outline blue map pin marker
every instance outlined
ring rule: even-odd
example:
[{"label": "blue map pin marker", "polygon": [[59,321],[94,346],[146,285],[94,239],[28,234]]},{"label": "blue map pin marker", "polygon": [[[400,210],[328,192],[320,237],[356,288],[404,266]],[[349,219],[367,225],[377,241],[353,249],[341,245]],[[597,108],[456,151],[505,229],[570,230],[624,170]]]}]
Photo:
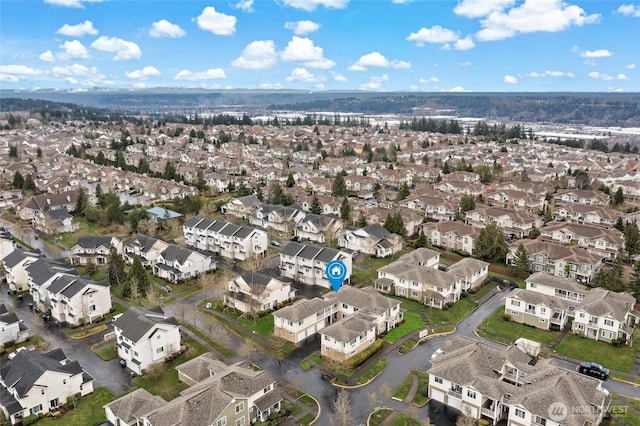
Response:
[{"label": "blue map pin marker", "polygon": [[347,275],[347,270],[346,266],[343,261],[337,260],[333,260],[327,264],[325,272],[328,279],[333,289],[337,292],[342,285]]}]

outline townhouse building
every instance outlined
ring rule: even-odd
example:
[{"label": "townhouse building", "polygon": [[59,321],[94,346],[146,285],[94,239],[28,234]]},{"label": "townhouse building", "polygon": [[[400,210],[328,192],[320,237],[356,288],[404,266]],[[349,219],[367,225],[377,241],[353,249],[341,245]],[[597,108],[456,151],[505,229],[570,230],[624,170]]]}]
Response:
[{"label": "townhouse building", "polygon": [[636,326],[640,321],[640,312],[634,308],[636,301],[632,295],[626,292],[616,293],[598,287],[589,291],[583,300],[576,308],[572,328],[572,332],[591,339],[609,342],[616,340],[627,342],[632,338]]},{"label": "townhouse building", "polygon": [[443,248],[448,250],[468,253],[472,255],[475,242],[480,234],[480,228],[465,224],[461,222],[455,222],[446,221],[442,222],[428,222],[422,225],[423,232],[428,241],[434,246]]},{"label": "townhouse building", "polygon": [[159,253],[155,263],[152,266],[153,274],[161,278],[171,282],[176,283],[187,280],[216,269],[216,263],[209,255],[193,250],[173,244],[169,244],[163,251]]},{"label": "townhouse building", "polygon": [[325,244],[328,241],[335,241],[340,237],[343,231],[343,221],[335,216],[321,215],[308,213],[300,222],[296,223],[294,231],[294,235],[300,239],[307,240],[321,244]]},{"label": "townhouse building", "polygon": [[612,261],[624,250],[624,235],[617,229],[608,227],[562,222],[552,222],[547,224],[541,229],[540,240],[545,241],[551,241],[562,244],[575,245],[586,250],[591,253]]},{"label": "townhouse building", "polygon": [[536,214],[499,207],[481,206],[465,213],[465,223],[482,229],[490,221],[494,222],[498,228],[502,230],[505,235],[512,235],[516,238],[526,238],[535,229],[539,229],[544,225],[543,218]]},{"label": "townhouse building", "polygon": [[291,280],[280,277],[276,277],[269,273],[270,271],[267,270],[263,271],[245,271],[227,282],[224,297],[225,304],[244,313],[256,314],[259,312],[277,308],[283,304],[295,298],[296,289],[291,287]]},{"label": "townhouse building", "polygon": [[23,321],[19,319],[15,312],[9,312],[4,304],[0,304],[0,345],[5,346],[7,342],[12,342],[15,344],[21,343],[25,341],[29,338],[29,328],[25,325]]},{"label": "townhouse building", "polygon": [[293,233],[296,225],[305,217],[305,213],[296,207],[288,206],[266,204],[262,204],[254,210],[249,218],[249,223],[267,230],[272,229],[282,234],[288,234]]},{"label": "townhouse building", "polygon": [[596,206],[608,206],[611,201],[609,195],[601,191],[595,190],[564,189],[566,190],[559,190],[553,195],[553,199],[556,205],[576,204]]},{"label": "townhouse building", "polygon": [[568,204],[554,207],[553,216],[554,220],[571,222],[572,223],[584,224],[601,225],[611,227],[615,226],[619,219],[626,224],[627,220],[624,214],[607,206],[575,204]]},{"label": "townhouse building", "polygon": [[72,265],[85,265],[89,264],[102,265],[107,265],[111,247],[115,248],[118,254],[122,253],[123,245],[122,240],[117,236],[81,236],[71,248],[70,261]]},{"label": "townhouse building", "polygon": [[166,249],[169,245],[169,243],[160,239],[139,234],[127,243],[123,248],[123,257],[126,263],[132,264],[136,256],[139,258],[144,267],[150,267],[155,264],[160,253]]},{"label": "townhouse building", "polygon": [[391,233],[378,224],[372,224],[361,228],[347,227],[344,232],[343,236],[338,239],[338,245],[343,248],[372,256],[381,258],[388,257],[402,250],[403,246],[403,241],[401,236]]},{"label": "townhouse building", "polygon": [[52,317],[59,322],[75,326],[91,323],[109,313],[112,306],[109,283],[105,281],[95,281],[86,278],[69,275],[61,275],[51,281],[44,291],[47,295],[44,300],[48,300]]},{"label": "townhouse building", "polygon": [[18,248],[19,249],[14,250],[2,259],[4,270],[5,279],[9,287],[9,289],[15,292],[22,292],[28,290],[28,275],[25,268],[43,256],[39,251],[30,251]]},{"label": "townhouse building", "polygon": [[352,271],[352,256],[347,252],[327,247],[314,246],[295,242],[289,242],[285,248],[281,251],[279,259],[279,266],[281,275],[287,278],[311,285],[318,285],[329,289],[331,285],[326,275],[326,267],[328,263],[334,260],[339,260],[344,263],[347,271],[345,283],[350,282],[350,278]]}]

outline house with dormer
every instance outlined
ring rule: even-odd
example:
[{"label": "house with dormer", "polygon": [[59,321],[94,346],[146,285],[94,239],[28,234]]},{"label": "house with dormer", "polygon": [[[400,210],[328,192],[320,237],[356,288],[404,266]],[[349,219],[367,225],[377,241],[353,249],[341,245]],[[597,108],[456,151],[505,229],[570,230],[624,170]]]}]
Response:
[{"label": "house with dormer", "polygon": [[109,283],[105,281],[97,281],[72,275],[61,275],[51,281],[44,291],[48,294],[44,300],[48,300],[50,305],[51,317],[59,322],[75,326],[92,323],[96,320],[102,318],[110,312],[112,306]]},{"label": "house with dormer", "polygon": [[66,262],[56,261],[41,257],[25,268],[28,276],[28,284],[29,292],[33,299],[34,306],[38,309],[44,311],[49,311],[51,307],[51,303],[47,289],[50,284],[56,279],[62,276],[77,276],[77,271]]},{"label": "house with dormer", "polygon": [[24,200],[17,208],[17,213],[22,220],[33,220],[38,214],[47,210],[63,209],[70,213],[75,207],[79,191],[73,190],[59,194],[52,194],[46,193],[32,196]]},{"label": "house with dormer", "polygon": [[640,312],[634,308],[636,301],[632,295],[625,292],[617,293],[599,288],[590,290],[576,308],[572,326],[572,332],[582,336],[596,340],[608,342],[619,340],[626,342],[631,340],[636,327],[640,321]]},{"label": "house with dormer", "polygon": [[78,362],[69,360],[64,352],[60,348],[46,353],[27,350],[19,351],[14,358],[3,362],[0,368],[0,391],[3,395],[0,401],[0,408],[11,424],[22,424],[27,417],[47,414],[57,409],[68,402],[77,394],[84,396],[93,392],[93,378],[86,373]]},{"label": "house with dormer", "polygon": [[375,257],[383,258],[388,257],[402,250],[403,246],[403,241],[401,236],[391,233],[378,224],[372,224],[361,228],[347,227],[344,232],[343,236],[338,239],[338,245],[349,250],[355,251]]},{"label": "house with dormer", "polygon": [[259,226],[266,230],[272,229],[282,234],[292,233],[297,223],[304,219],[305,213],[300,209],[294,206],[287,206],[266,204],[262,204],[252,212],[254,213],[248,218],[251,225]]},{"label": "house with dormer", "polygon": [[169,245],[169,243],[160,239],[139,234],[124,245],[122,254],[126,263],[132,264],[136,256],[139,257],[142,264],[146,267],[150,267],[155,264],[160,253],[166,249]]},{"label": "house with dormer", "polygon": [[253,214],[253,210],[260,206],[262,203],[254,194],[242,197],[236,198],[223,205],[220,209],[223,214],[228,217],[242,219],[246,220]]},{"label": "house with dormer", "polygon": [[116,236],[81,236],[71,248],[70,262],[74,265],[85,265],[89,264],[100,265],[107,265],[111,247],[115,248],[117,253],[121,255],[123,247],[121,239]]},{"label": "house with dormer", "polygon": [[323,244],[327,243],[327,240],[332,241],[336,241],[343,231],[343,224],[342,220],[334,216],[324,215],[320,215],[308,213],[304,218],[295,225],[294,234],[297,237],[303,240],[307,240],[318,243]]},{"label": "house with dormer", "polygon": [[30,251],[18,248],[18,249],[14,250],[2,259],[4,270],[5,279],[11,291],[22,292],[28,290],[28,275],[25,268],[43,256],[39,251]]},{"label": "house with dormer", "polygon": [[289,242],[280,253],[279,258],[279,262],[280,272],[282,276],[310,285],[318,285],[329,289],[331,286],[326,274],[326,267],[331,261],[338,260],[342,261],[345,265],[347,272],[345,282],[350,282],[350,278],[352,271],[352,256],[347,252],[327,247],[316,246],[294,242]]},{"label": "house with dormer", "polygon": [[260,312],[278,308],[285,303],[295,298],[296,289],[291,287],[291,280],[286,278],[273,276],[268,269],[264,271],[246,271],[236,276],[226,283],[226,291],[224,295],[224,299],[225,305],[242,312],[255,315]]},{"label": "house with dormer", "polygon": [[151,365],[163,361],[168,357],[173,356],[181,351],[181,340],[178,321],[173,317],[167,315],[159,308],[148,310],[138,307],[131,307],[113,323],[116,340],[116,346],[119,358],[126,362],[126,367],[140,376]]},{"label": "house with dormer", "polygon": [[155,263],[152,266],[153,274],[172,283],[176,283],[196,277],[201,274],[205,274],[216,269],[216,263],[210,256],[188,248],[183,247],[173,244],[169,244],[163,251],[159,253]]}]

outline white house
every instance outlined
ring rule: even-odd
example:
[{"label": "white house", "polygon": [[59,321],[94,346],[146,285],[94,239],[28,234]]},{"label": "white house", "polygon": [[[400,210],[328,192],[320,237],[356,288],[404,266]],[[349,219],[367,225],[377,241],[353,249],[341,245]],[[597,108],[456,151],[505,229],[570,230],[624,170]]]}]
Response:
[{"label": "white house", "polygon": [[338,243],[340,247],[381,258],[388,257],[402,250],[403,246],[402,238],[398,235],[389,232],[384,228],[376,223],[362,228],[347,228],[343,236],[339,238]]},{"label": "white house", "polygon": [[111,247],[115,248],[118,254],[122,254],[122,240],[114,236],[80,236],[71,249],[70,261],[73,265],[85,265],[91,263],[98,265],[107,265],[108,259]]},{"label": "white house", "polygon": [[2,259],[12,252],[18,247],[13,237],[9,231],[5,227],[0,227],[0,259]]},{"label": "white house", "polygon": [[9,312],[6,308],[4,304],[0,304],[0,345],[4,345],[8,342],[12,342],[15,344],[23,342],[29,338],[29,329],[18,317],[14,312]]},{"label": "white house", "polygon": [[255,314],[261,311],[277,308],[285,302],[294,299],[296,290],[292,288],[290,280],[272,276],[266,271],[247,271],[235,277],[227,283],[227,290],[224,296],[225,304],[242,312]]},{"label": "white house", "polygon": [[0,404],[0,408],[12,424],[20,424],[28,417],[47,413],[68,402],[70,398],[77,394],[83,396],[93,392],[93,378],[84,372],[80,364],[76,361],[70,361],[60,348],[47,353],[25,350],[18,352],[14,358],[3,363],[0,373],[0,384],[3,394]]},{"label": "white house", "polygon": [[55,261],[41,257],[27,267],[26,271],[28,275],[28,282],[29,292],[33,298],[33,302],[38,309],[45,311],[49,311],[51,307],[48,291],[46,291],[48,286],[57,278],[64,275],[73,276],[77,275],[75,269],[65,262]]},{"label": "white house", "polygon": [[136,256],[140,258],[142,264],[146,267],[153,266],[156,262],[158,255],[169,246],[169,243],[162,240],[144,235],[138,235],[123,247],[123,258],[128,264],[132,264],[134,259]]},{"label": "white house", "polygon": [[335,323],[324,328],[319,332],[321,340],[321,355],[339,362],[343,362],[363,351],[374,343],[377,335],[376,330],[375,317],[363,312],[357,312],[349,316],[343,318]]},{"label": "white house", "polygon": [[62,323],[67,323],[75,326],[90,323],[101,317],[109,313],[112,306],[110,291],[110,286],[107,281],[99,282],[84,278],[70,275],[63,275],[56,278],[46,287],[47,297],[50,303],[51,309],[51,317]]},{"label": "white house", "polygon": [[254,210],[249,218],[249,223],[253,225],[259,226],[265,229],[272,229],[277,231],[282,234],[292,233],[297,223],[301,221],[305,217],[305,213],[296,207],[292,206],[287,206],[266,204],[262,204]]},{"label": "white house", "polygon": [[[561,425],[568,426],[598,425],[602,421],[610,402],[609,392],[604,389],[601,381],[554,365],[547,359],[540,359],[531,363],[532,357],[513,344],[505,348],[498,348],[464,337],[459,336],[444,343],[441,353],[431,360],[431,367],[427,370],[429,374],[428,397],[453,408],[474,419],[483,419],[494,425],[501,421],[508,425],[518,426],[522,425],[559,426],[557,415],[562,415]],[[570,407],[588,407],[579,410]]]},{"label": "white house", "polygon": [[294,235],[302,239],[324,244],[327,242],[327,236],[330,240],[335,241],[340,236],[344,225],[340,219],[332,216],[313,214],[309,213],[301,221],[296,224],[294,231]]},{"label": "white house", "polygon": [[4,265],[5,279],[12,291],[22,292],[28,290],[28,275],[25,268],[42,256],[40,252],[27,251],[23,249],[16,249],[2,259]]},{"label": "white house", "polygon": [[169,244],[158,256],[155,263],[152,268],[154,275],[174,283],[186,280],[216,269],[216,262],[212,260],[210,256],[201,253],[187,248],[180,247],[174,244]]},{"label": "white house", "polygon": [[116,345],[119,358],[125,361],[127,367],[137,374],[144,374],[144,370],[154,363],[163,361],[168,357],[173,356],[181,350],[181,341],[178,320],[163,313],[161,309],[153,310],[147,310],[137,307],[131,307],[113,323],[116,339]]},{"label": "white house", "polygon": [[328,263],[334,260],[339,260],[344,263],[347,271],[345,281],[346,283],[350,282],[350,278],[352,271],[352,258],[349,253],[331,248],[314,246],[293,242],[289,242],[285,248],[280,252],[280,271],[282,276],[310,285],[318,285],[323,287],[330,288],[330,283],[327,278],[326,273],[326,267]]},{"label": "white house", "polygon": [[625,342],[632,338],[636,326],[640,321],[640,311],[633,309],[636,301],[633,296],[626,292],[616,293],[598,287],[589,291],[582,302],[576,307],[574,319],[572,325],[572,332],[596,340],[600,340],[608,342],[619,339]]}]

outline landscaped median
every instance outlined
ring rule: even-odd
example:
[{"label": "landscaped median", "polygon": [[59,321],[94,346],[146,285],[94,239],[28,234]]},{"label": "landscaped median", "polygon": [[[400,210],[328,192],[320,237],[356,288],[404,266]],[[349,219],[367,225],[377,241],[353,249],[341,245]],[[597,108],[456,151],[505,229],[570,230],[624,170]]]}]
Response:
[{"label": "landscaped median", "polygon": [[612,369],[627,372],[631,370],[635,356],[638,351],[638,346],[631,347],[627,346],[619,347],[615,347],[605,342],[597,341],[583,337],[574,335],[566,335],[563,340],[553,348],[557,354],[586,361],[595,362]]},{"label": "landscaped median", "polygon": [[541,343],[543,346],[551,343],[559,336],[559,332],[548,331],[517,323],[512,321],[508,321],[503,318],[505,307],[501,306],[491,314],[478,326],[477,331],[479,336],[505,344],[509,344],[514,342],[519,338],[524,338]]},{"label": "landscaped median", "polygon": [[[420,407],[424,406],[428,401],[428,391],[429,377],[426,372],[416,369],[412,369],[403,382],[398,385],[392,397],[394,400],[401,401]],[[413,386],[416,386],[415,390],[415,394],[411,396],[411,400],[409,401],[405,400],[410,396],[409,394]]]}]

